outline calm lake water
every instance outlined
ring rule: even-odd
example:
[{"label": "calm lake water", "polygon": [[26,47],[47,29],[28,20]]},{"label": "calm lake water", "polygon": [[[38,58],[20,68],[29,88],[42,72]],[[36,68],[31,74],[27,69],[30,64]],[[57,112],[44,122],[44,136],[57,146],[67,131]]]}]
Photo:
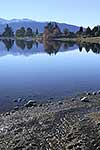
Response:
[{"label": "calm lake water", "polygon": [[100,73],[99,69],[100,63],[100,44],[89,44],[77,45],[74,43],[47,42],[45,43],[34,43],[30,41],[25,42],[20,40],[15,42],[11,40],[4,40],[0,42],[0,111],[8,110],[9,109],[16,105],[13,101],[19,97],[24,98],[42,100],[46,100],[52,97],[56,97],[56,98],[60,97],[74,95],[86,91],[94,91],[100,89]]}]

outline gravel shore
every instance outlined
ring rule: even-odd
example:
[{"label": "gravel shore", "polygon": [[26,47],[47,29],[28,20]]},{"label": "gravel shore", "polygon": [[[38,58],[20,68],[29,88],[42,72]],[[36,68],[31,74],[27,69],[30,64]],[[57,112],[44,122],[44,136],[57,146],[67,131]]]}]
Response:
[{"label": "gravel shore", "polygon": [[66,99],[62,101],[54,102],[52,101],[44,104],[40,104],[31,106],[30,107],[27,105],[15,111],[12,111],[0,114],[0,150],[100,150],[100,94],[99,92],[97,93],[87,93],[81,94],[72,98],[64,98]]}]

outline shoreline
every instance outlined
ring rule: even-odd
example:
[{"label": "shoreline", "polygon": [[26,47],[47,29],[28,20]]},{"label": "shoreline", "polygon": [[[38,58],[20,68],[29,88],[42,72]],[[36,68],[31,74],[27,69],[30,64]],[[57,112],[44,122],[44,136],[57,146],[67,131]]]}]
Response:
[{"label": "shoreline", "polygon": [[51,101],[43,104],[38,104],[35,102],[29,104],[33,104],[31,105],[27,105],[14,111],[12,111],[0,114],[0,149],[2,149],[7,150],[5,149],[13,150],[18,149],[23,150],[32,149],[36,150],[37,149],[42,150],[46,149],[55,150],[62,150],[66,149],[67,150],[72,149],[78,150],[93,149],[99,150],[100,146],[100,91],[96,92],[79,94],[79,95],[69,98],[66,97],[63,101],[59,101],[55,102]]},{"label": "shoreline", "polygon": [[42,37],[33,37],[35,38],[31,37],[0,37],[0,40],[18,40],[31,41],[36,42],[34,41],[39,42],[40,41],[41,42],[42,41]]},{"label": "shoreline", "polygon": [[[49,41],[52,41],[59,42],[57,41],[62,42],[69,42],[82,43],[80,44],[84,43],[88,43],[92,44],[92,43],[96,44],[100,44],[100,37],[80,37],[76,38],[56,38]],[[10,40],[8,39],[15,40],[21,40],[30,41],[34,41],[41,42],[42,41],[43,43],[43,37],[33,37],[35,38],[31,37],[30,38],[28,37],[0,37],[0,40],[4,40],[5,39]]]},{"label": "shoreline", "polygon": [[82,37],[78,38],[58,38],[53,40],[56,41],[65,42],[69,42],[82,43],[88,43],[92,44],[90,43],[100,44],[100,37],[87,37],[85,38]]}]

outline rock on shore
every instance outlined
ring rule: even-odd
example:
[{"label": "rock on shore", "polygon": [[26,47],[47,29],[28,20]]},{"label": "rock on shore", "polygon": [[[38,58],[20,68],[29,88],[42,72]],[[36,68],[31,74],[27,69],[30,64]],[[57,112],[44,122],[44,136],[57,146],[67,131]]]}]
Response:
[{"label": "rock on shore", "polygon": [[[59,101],[59,102],[46,103],[42,105],[39,105],[30,107],[26,107],[16,110],[18,111],[13,111],[5,113],[0,115],[0,150],[100,150],[100,94],[95,95],[91,94],[87,96],[87,94],[82,94],[84,95],[79,95],[73,98],[75,100],[73,101],[70,99],[66,98],[63,102]],[[81,101],[82,97],[83,99],[87,99],[83,97],[87,97],[89,101]]]}]

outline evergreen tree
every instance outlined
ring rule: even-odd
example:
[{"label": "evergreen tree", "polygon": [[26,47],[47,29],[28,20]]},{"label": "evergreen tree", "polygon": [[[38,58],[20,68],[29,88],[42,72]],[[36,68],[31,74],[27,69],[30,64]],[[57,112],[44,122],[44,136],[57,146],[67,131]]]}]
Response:
[{"label": "evergreen tree", "polygon": [[8,23],[6,27],[5,26],[5,30],[2,35],[2,36],[7,37],[14,37],[14,32],[13,32],[11,27],[9,27]]},{"label": "evergreen tree", "polygon": [[79,36],[84,34],[84,30],[82,26],[81,26],[79,30],[79,31],[76,32],[76,35]]},{"label": "evergreen tree", "polygon": [[97,26],[97,29],[95,33],[95,36],[100,36],[100,26]]},{"label": "evergreen tree", "polygon": [[14,41],[14,40],[9,39],[6,39],[2,40],[5,45],[5,47],[6,47],[8,51],[13,47]]},{"label": "evergreen tree", "polygon": [[25,34],[26,32],[24,27],[22,27],[16,31],[16,37],[25,37]]},{"label": "evergreen tree", "polygon": [[36,28],[36,35],[40,34],[39,33],[38,28]]},{"label": "evergreen tree", "polygon": [[23,40],[16,40],[16,45],[22,49],[24,50],[25,48],[25,41]]},{"label": "evergreen tree", "polygon": [[20,31],[22,35],[22,37],[24,37],[26,32],[24,27],[21,27]]},{"label": "evergreen tree", "polygon": [[91,28],[89,27],[88,27],[85,32],[87,34],[85,35],[91,36],[92,32]]},{"label": "evergreen tree", "polygon": [[25,36],[32,37],[33,36],[33,32],[31,28],[27,28]]},{"label": "evergreen tree", "polygon": [[95,26],[92,30],[92,36],[97,36],[99,30],[99,26]]},{"label": "evergreen tree", "polygon": [[82,25],[79,30],[80,34],[81,33],[84,31]]},{"label": "evergreen tree", "polygon": [[66,27],[63,31],[64,35],[66,36],[69,32],[69,31]]}]

